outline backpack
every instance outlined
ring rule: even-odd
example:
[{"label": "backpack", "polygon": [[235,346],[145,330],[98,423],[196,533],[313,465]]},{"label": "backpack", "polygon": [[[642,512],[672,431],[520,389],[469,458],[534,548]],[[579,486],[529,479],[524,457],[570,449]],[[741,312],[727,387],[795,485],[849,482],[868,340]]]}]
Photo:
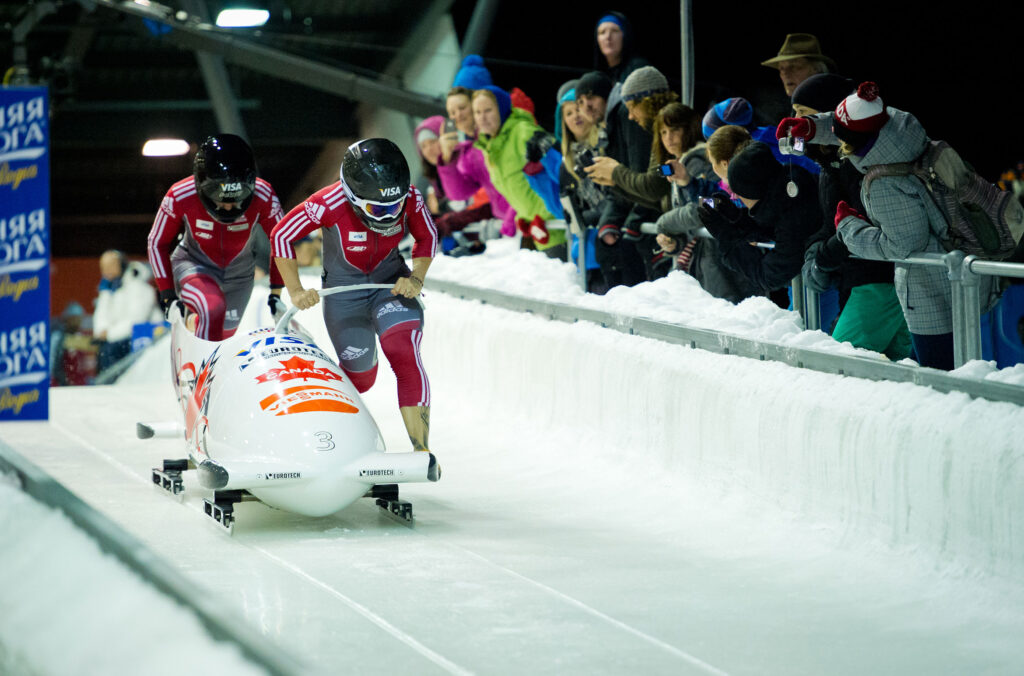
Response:
[{"label": "backpack", "polygon": [[1004,191],[987,181],[959,156],[955,150],[943,141],[930,141],[924,153],[912,162],[876,165],[868,169],[862,186],[867,197],[871,182],[879,176],[916,176],[924,184],[935,203],[944,216],[948,227],[945,236],[939,233],[942,245],[947,251],[960,250],[967,254],[990,260],[1005,260],[1013,255],[1024,232],[1024,207],[1012,192]]}]

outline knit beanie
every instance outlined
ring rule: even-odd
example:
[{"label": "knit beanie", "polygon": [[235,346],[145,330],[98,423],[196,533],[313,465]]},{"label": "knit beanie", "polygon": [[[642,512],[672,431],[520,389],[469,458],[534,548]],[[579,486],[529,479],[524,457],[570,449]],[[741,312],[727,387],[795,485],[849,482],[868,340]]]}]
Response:
[{"label": "knit beanie", "polygon": [[465,57],[459,70],[454,79],[453,86],[460,86],[472,90],[480,89],[493,84],[490,73],[483,64],[483,60],[481,56],[474,54],[470,54]]},{"label": "knit beanie", "polygon": [[826,112],[834,110],[839,103],[856,88],[854,81],[840,75],[829,73],[824,73],[811,76],[802,82],[794,91],[791,98],[791,104],[805,106],[819,112]]},{"label": "knit beanie", "polygon": [[567,102],[574,102],[576,95],[575,89],[570,86],[567,90],[565,85],[572,85],[576,83],[576,80],[571,80],[563,85],[559,90],[559,94],[556,107],[554,125],[554,134],[558,143],[561,143],[562,133],[562,115],[563,105]]},{"label": "knit beanie", "polygon": [[417,150],[422,157],[422,151],[420,148],[420,143],[425,140],[431,138],[439,138],[446,118],[442,116],[438,115],[425,118],[415,129],[414,136]]},{"label": "knit beanie", "polygon": [[501,122],[503,123],[507,120],[512,108],[511,96],[504,90],[494,85],[488,85],[479,88],[491,93],[495,99],[497,104]]},{"label": "knit beanie", "polygon": [[621,90],[622,100],[627,101],[636,101],[660,92],[666,92],[669,88],[667,79],[662,73],[652,66],[644,66],[632,72],[623,83]]},{"label": "knit beanie", "polygon": [[856,92],[842,100],[835,109],[833,125],[833,133],[839,138],[855,147],[859,148],[875,137],[888,120],[889,116],[879,95],[878,86],[873,82],[864,82],[859,85]]},{"label": "knit beanie", "polygon": [[709,138],[715,130],[722,126],[729,125],[735,125],[747,128],[753,119],[753,107],[746,99],[739,97],[734,97],[719,102],[707,111],[702,121],[702,129],[705,139]]},{"label": "knit beanie", "polygon": [[583,75],[576,84],[576,92],[577,98],[581,96],[595,95],[607,100],[614,85],[611,79],[605,74],[599,71],[592,71]]},{"label": "knit beanie", "polygon": [[571,79],[562,84],[559,88],[556,95],[556,102],[561,103],[567,100],[571,101],[575,98],[567,99],[564,98],[569,90],[575,91],[576,86],[578,83],[578,79]]},{"label": "knit beanie", "polygon": [[730,188],[736,195],[749,199],[759,200],[765,197],[776,183],[785,176],[784,168],[775,157],[770,147],[766,143],[755,142],[748,145],[730,160],[728,168],[728,183]]}]

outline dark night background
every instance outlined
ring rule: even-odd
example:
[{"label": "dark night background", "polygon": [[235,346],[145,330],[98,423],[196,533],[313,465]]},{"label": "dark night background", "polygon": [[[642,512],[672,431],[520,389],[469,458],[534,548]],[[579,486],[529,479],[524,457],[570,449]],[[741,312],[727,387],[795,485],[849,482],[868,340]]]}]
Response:
[{"label": "dark night background", "polygon": [[[948,141],[985,176],[994,181],[1002,171],[1024,159],[1024,128],[1021,121],[1023,71],[1021,67],[1020,9],[1016,3],[947,3],[904,2],[770,3],[725,3],[696,0],[692,3],[695,59],[694,108],[704,111],[711,102],[730,96],[743,96],[762,109],[786,105],[778,72],[759,63],[776,55],[788,32],[807,32],[818,36],[823,52],[838,63],[838,72],[858,81],[876,80],[885,103],[913,113],[922,122],[930,137]],[[497,85],[507,88],[518,86],[534,99],[539,123],[551,130],[556,93],[560,84],[592,68],[593,32],[597,19],[610,9],[624,12],[634,26],[636,50],[669,78],[677,89],[681,74],[679,3],[663,2],[605,5],[573,0],[542,3],[531,1],[501,3],[483,57]],[[457,0],[451,10],[461,40],[475,4],[472,0]]]}]

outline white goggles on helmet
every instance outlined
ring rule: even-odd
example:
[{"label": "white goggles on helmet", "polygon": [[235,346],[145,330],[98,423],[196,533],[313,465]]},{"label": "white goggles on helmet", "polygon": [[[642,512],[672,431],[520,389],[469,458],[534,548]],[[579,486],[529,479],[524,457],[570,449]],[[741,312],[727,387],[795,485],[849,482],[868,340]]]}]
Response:
[{"label": "white goggles on helmet", "polygon": [[360,209],[369,217],[377,221],[390,221],[397,217],[403,209],[406,198],[404,194],[396,200],[389,202],[380,202],[362,199],[352,193],[347,184],[343,182],[344,189],[346,196],[351,203]]}]

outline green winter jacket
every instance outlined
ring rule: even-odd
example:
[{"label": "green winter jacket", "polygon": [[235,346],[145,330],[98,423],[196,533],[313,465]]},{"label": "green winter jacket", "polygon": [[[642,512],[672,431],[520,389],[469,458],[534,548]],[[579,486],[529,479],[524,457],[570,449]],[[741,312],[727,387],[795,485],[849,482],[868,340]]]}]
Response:
[{"label": "green winter jacket", "polygon": [[[554,217],[546,208],[543,199],[531,188],[523,170],[526,164],[526,142],[538,131],[542,131],[529,113],[514,106],[494,137],[480,136],[473,145],[483,152],[491,180],[494,186],[506,199],[515,211],[517,217],[530,221],[538,215],[547,222]],[[546,249],[566,241],[564,230],[551,230],[548,244],[537,245],[537,249]]]}]

